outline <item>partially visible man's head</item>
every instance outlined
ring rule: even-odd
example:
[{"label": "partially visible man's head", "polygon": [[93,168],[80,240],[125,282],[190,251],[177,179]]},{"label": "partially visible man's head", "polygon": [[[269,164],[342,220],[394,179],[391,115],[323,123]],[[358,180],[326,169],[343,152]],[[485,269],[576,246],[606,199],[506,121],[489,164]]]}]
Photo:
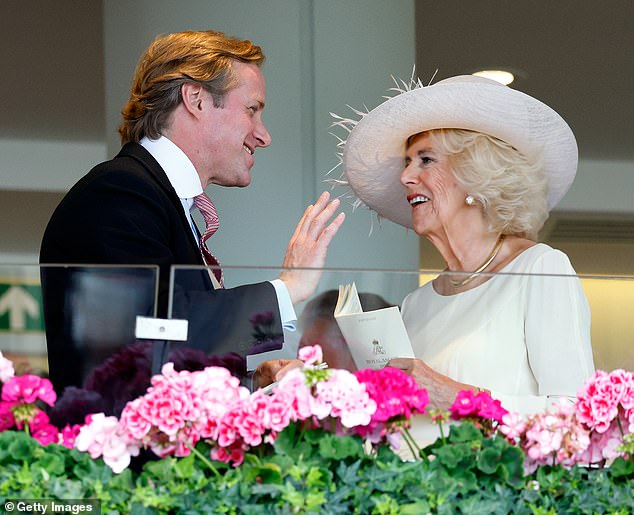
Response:
[{"label": "partially visible man's head", "polygon": [[[318,344],[322,347],[323,357],[329,368],[345,369],[353,372],[357,369],[347,344],[334,317],[334,311],[338,297],[338,290],[327,290],[314,298],[306,304],[299,318],[299,325],[302,332],[299,348]],[[372,293],[358,293],[364,311],[368,311],[393,306],[380,296]]]},{"label": "partially visible man's head", "polygon": [[188,31],[157,37],[148,48],[138,63],[132,85],[130,97],[122,111],[123,121],[119,129],[122,143],[137,142],[144,136],[157,139],[165,125],[169,115],[181,101],[181,86],[188,82],[201,85],[212,95],[214,103],[217,107],[223,106],[225,93],[239,85],[232,68],[234,61],[261,66],[265,58],[261,48],[247,40],[241,40],[213,31]]}]

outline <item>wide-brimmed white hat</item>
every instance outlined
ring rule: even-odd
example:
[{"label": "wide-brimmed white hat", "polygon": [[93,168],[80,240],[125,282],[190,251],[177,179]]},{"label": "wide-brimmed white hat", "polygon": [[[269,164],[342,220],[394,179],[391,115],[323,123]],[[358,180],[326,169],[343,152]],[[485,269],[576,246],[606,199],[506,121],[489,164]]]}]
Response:
[{"label": "wide-brimmed white hat", "polygon": [[342,118],[336,123],[351,130],[346,140],[340,143],[343,147],[342,161],[343,171],[340,183],[347,183],[356,197],[363,203],[380,215],[406,227],[412,228],[411,209],[399,177],[403,169],[407,137],[430,129],[451,128],[474,130],[496,137],[508,143],[529,158],[541,158],[549,180],[548,203],[549,209],[556,205],[568,190],[576,174],[578,158],[577,144],[572,130],[559,114],[540,101],[524,93],[486,78],[467,75],[449,78],[428,86],[414,81],[414,88],[390,98],[368,113],[356,113],[362,116],[358,121]]}]

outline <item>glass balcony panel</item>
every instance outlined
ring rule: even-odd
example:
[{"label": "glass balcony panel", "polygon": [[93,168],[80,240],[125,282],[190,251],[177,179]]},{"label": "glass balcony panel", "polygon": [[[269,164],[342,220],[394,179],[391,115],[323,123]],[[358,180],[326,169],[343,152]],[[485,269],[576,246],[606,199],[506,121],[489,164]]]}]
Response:
[{"label": "glass balcony panel", "polygon": [[[81,423],[86,413],[103,412],[117,415],[126,403],[146,391],[152,374],[153,342],[136,340],[135,332],[136,316],[156,317],[158,268],[154,266],[106,266],[70,265],[0,265],[0,352],[13,361],[18,374],[33,373],[50,378],[58,397],[55,407],[49,415],[54,423]],[[156,360],[159,371],[162,357]]]},{"label": "glass balcony panel", "polygon": [[[183,294],[185,286],[204,277],[205,267],[173,267],[170,300],[170,317],[188,319],[196,329],[190,333],[187,345],[219,360],[234,360],[234,373],[243,379],[260,363],[268,359],[292,359],[296,357],[299,346],[307,343],[321,341],[324,348],[330,346],[338,350],[328,360],[332,366],[350,367],[350,359],[345,348],[335,342],[340,336],[331,316],[328,324],[322,319],[319,331],[313,326],[308,327],[306,308],[313,309],[317,302],[333,312],[339,286],[354,282],[359,293],[368,304],[363,310],[376,309],[383,306],[400,306],[408,293],[437,276],[450,274],[437,270],[402,270],[324,269],[317,290],[309,299],[295,306],[298,318],[294,329],[282,328],[283,344],[271,325],[261,326],[267,317],[257,316],[271,312],[277,314],[275,301],[255,310],[249,299],[232,304],[230,312],[204,312],[197,308],[193,297]],[[634,329],[634,318],[627,314],[634,304],[634,277],[582,276],[507,274],[481,274],[473,281],[482,280],[486,288],[498,283],[503,291],[514,292],[525,282],[539,283],[543,298],[535,301],[547,305],[550,313],[565,312],[567,308],[554,293],[575,284],[580,284],[590,306],[592,349],[596,368],[611,370],[617,368],[634,369],[634,348],[631,344],[631,335]],[[268,281],[277,277],[282,269],[267,267],[241,267],[223,266],[225,286],[229,288]],[[448,331],[479,323],[478,313],[462,315],[459,319],[446,318],[436,330]],[[222,335],[214,328],[231,319],[230,330],[224,327]],[[454,278],[457,282],[466,276],[456,274]],[[315,331],[323,333],[320,341]],[[550,338],[547,331],[542,338]]]}]

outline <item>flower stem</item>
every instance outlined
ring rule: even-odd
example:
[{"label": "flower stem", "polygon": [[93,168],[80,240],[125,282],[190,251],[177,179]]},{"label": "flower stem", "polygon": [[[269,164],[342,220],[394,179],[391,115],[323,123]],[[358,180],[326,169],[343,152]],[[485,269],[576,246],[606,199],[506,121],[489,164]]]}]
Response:
[{"label": "flower stem", "polygon": [[428,457],[421,449],[418,445],[415,440],[412,436],[407,427],[404,427],[403,430],[404,438],[410,450],[415,457],[420,460],[428,461]]},{"label": "flower stem", "polygon": [[625,431],[624,433],[623,429],[619,415],[617,413],[616,421],[621,434],[621,437],[624,437],[625,435]]},{"label": "flower stem", "polygon": [[439,430],[440,438],[444,446],[445,445],[447,444],[445,433],[443,429],[443,421],[442,417],[437,418],[433,421],[437,424]]},{"label": "flower stem", "polygon": [[194,454],[197,457],[214,473],[216,477],[221,477],[221,475],[211,462],[209,459],[208,459],[199,451],[193,446],[191,444],[187,443],[187,445]]},{"label": "flower stem", "polygon": [[413,447],[408,437],[408,433],[406,428],[403,428],[403,438],[409,449],[414,458],[418,458]]}]

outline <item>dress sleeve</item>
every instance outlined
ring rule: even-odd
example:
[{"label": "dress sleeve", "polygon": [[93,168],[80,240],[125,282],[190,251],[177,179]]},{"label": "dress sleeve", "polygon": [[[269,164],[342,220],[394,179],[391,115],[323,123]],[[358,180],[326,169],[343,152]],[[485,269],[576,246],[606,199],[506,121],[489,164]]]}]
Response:
[{"label": "dress sleeve", "polygon": [[580,281],[567,256],[560,251],[552,249],[538,257],[531,268],[527,284],[527,296],[525,310],[525,339],[529,365],[538,386],[538,396],[513,396],[491,393],[511,410],[530,413],[542,411],[559,398],[564,397],[573,401],[580,387],[594,372],[594,367],[590,334],[590,309]]}]

